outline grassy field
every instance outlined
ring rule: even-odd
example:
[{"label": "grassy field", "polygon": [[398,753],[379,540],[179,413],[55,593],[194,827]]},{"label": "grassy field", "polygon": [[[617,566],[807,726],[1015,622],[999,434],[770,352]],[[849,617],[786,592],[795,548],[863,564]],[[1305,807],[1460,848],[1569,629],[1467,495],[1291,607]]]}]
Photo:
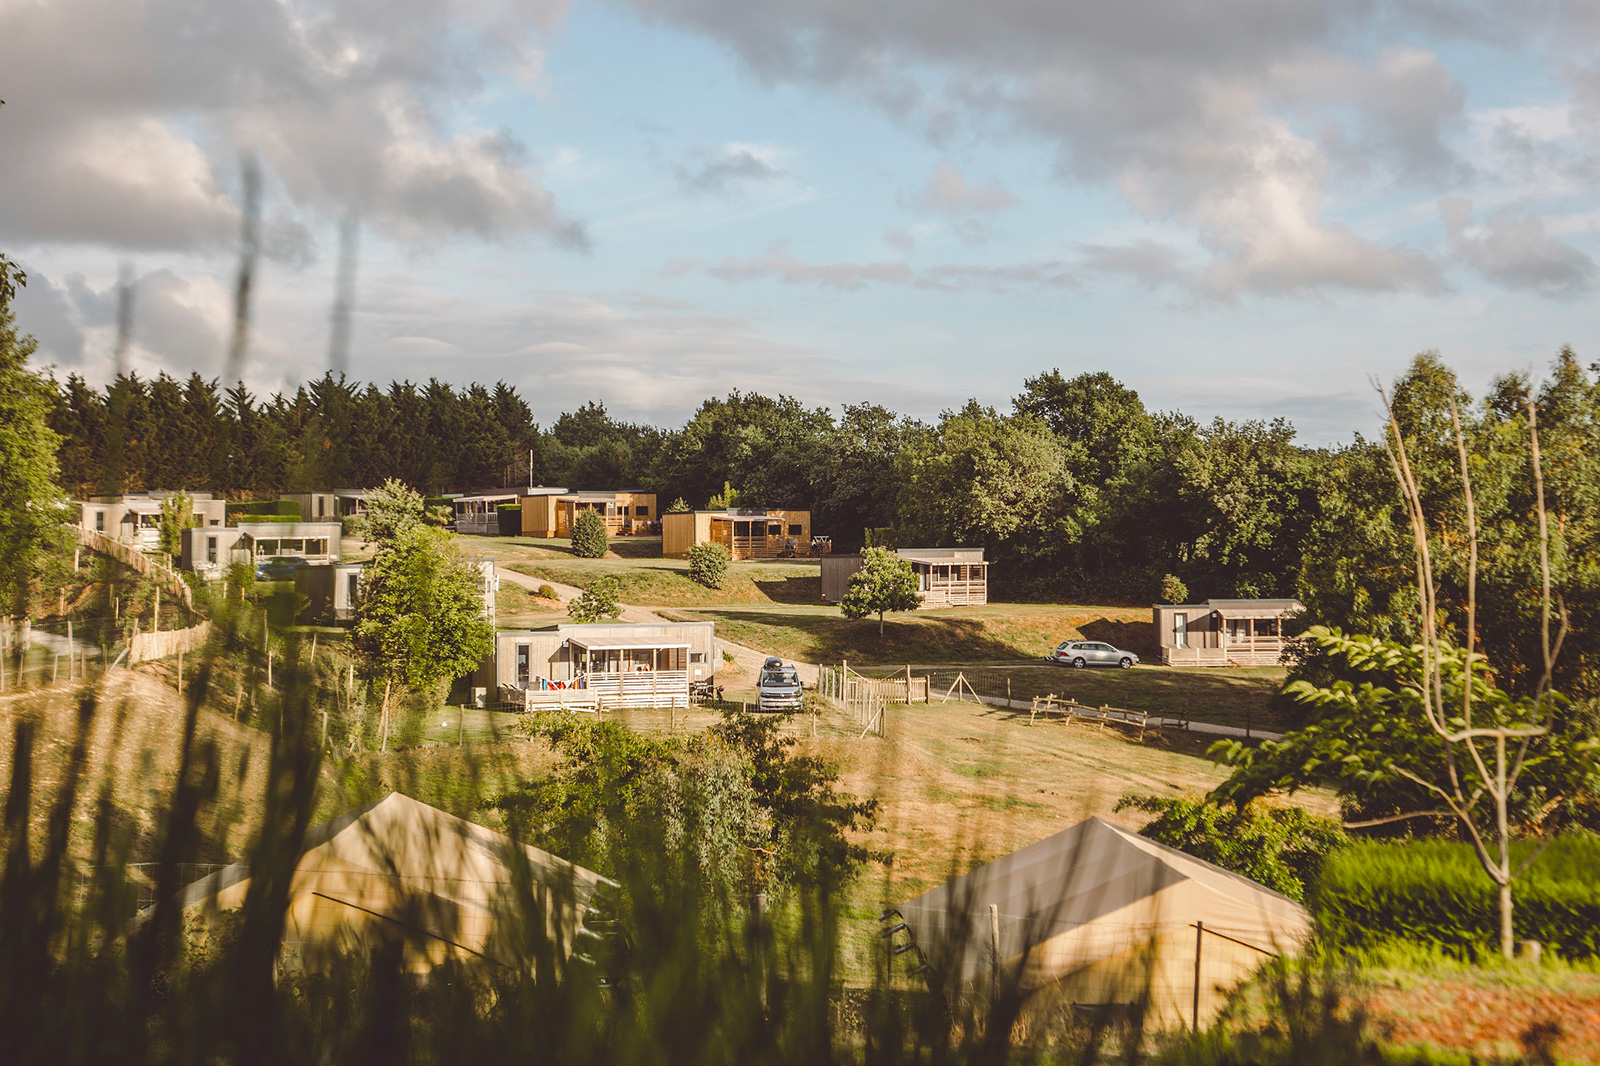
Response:
[{"label": "grassy field", "polygon": [[503,580],[496,595],[496,624],[503,629],[530,628],[548,625],[566,619],[564,607],[559,601],[538,597],[528,590]]},{"label": "grassy field", "polygon": [[1148,610],[1039,604],[992,603],[984,606],[912,612],[887,617],[881,637],[876,620],[849,621],[836,607],[811,603],[677,610],[666,613],[686,620],[714,620],[719,635],[750,647],[811,662],[910,663],[1009,661],[1038,658],[1062,641],[1072,639],[1103,640],[1145,656],[1155,649]]}]

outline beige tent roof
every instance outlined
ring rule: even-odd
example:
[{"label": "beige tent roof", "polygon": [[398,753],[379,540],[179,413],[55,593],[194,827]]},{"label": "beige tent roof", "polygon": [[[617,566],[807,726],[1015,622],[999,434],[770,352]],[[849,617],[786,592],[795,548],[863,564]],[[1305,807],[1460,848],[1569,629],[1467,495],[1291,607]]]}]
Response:
[{"label": "beige tent roof", "polygon": [[956,878],[905,903],[899,909],[924,955],[938,968],[957,967],[963,981],[985,980],[994,962],[991,904],[998,911],[999,963],[1033,989],[1057,983],[1072,1002],[1083,1003],[1129,1002],[1147,996],[1150,1015],[1164,1024],[1188,1023],[1195,1012],[1196,945],[1200,946],[1200,1014],[1203,1019],[1219,1007],[1226,991],[1272,955],[1295,950],[1310,932],[1310,920],[1301,905],[1254,882],[1094,817]]},{"label": "beige tent roof", "polygon": [[[546,891],[545,932],[567,950],[600,885],[610,883],[597,874],[534,847],[518,846],[508,837],[396,792],[310,830],[292,880],[284,943],[304,949],[329,946],[373,933],[404,935],[412,968],[425,969],[447,957],[463,955],[508,960],[514,953],[496,938],[524,923],[504,920],[517,917],[516,866],[525,858],[532,881]],[[182,896],[185,908],[225,911],[241,906],[250,882],[249,864],[240,861],[190,886]]]}]

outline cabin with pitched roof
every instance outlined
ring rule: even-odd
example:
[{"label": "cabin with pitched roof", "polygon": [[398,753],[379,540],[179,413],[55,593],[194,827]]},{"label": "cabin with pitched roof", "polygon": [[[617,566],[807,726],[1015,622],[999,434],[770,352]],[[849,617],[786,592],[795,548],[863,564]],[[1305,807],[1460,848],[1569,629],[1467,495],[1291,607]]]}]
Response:
[{"label": "cabin with pitched roof", "polygon": [[1283,633],[1284,623],[1305,609],[1298,600],[1284,599],[1211,599],[1202,604],[1177,605],[1163,604],[1153,606],[1153,621],[1164,665],[1187,666],[1277,666],[1288,643]]}]

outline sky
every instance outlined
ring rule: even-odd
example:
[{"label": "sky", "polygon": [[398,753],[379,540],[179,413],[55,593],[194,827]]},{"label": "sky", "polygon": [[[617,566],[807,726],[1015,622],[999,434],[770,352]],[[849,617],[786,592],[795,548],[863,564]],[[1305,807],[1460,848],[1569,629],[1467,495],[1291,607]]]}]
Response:
[{"label": "sky", "polygon": [[1508,370],[1540,374],[1564,343],[1592,362],[1600,219],[1600,4],[1333,0],[1130,0],[1122,5],[1026,0],[159,0],[0,0],[0,250],[29,271],[17,318],[40,341],[39,364],[101,384],[113,373],[119,276],[132,278],[132,369],[225,376],[240,239],[242,160],[260,161],[263,220],[243,378],[256,393],[293,388],[327,369],[342,221],[359,224],[347,370],[358,381],[511,382],[543,422],[592,399],[623,419],[680,424],[704,398],[740,388],[831,407],[870,400],[927,419],[972,397],[1005,408],[1030,375],[1108,370],[1156,408],[1231,419],[1289,417],[1309,444],[1337,443],[1378,426],[1373,382],[1392,380],[1418,351],[1438,350],[1474,391]]}]

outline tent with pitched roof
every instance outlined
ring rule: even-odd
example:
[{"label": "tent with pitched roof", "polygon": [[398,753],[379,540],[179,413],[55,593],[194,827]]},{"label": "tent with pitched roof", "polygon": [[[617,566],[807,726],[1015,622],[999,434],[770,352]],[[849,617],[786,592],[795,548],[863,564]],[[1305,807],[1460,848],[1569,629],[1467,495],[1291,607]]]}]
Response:
[{"label": "tent with pitched roof", "polygon": [[1302,905],[1255,882],[1092,817],[1079,824],[973,870],[902,904],[898,909],[928,964],[969,983],[986,981],[996,973],[1013,974],[1029,991],[1050,988],[1071,1003],[1090,1005],[1145,1002],[1147,1023],[1167,1027],[1205,1022],[1220,1008],[1228,991],[1273,956],[1295,951],[1312,930]]},{"label": "tent with pitched roof", "polygon": [[[518,954],[532,953],[531,939],[541,937],[567,954],[598,889],[608,881],[600,875],[536,848],[516,845],[511,838],[393,791],[381,799],[309,830],[291,880],[283,943],[309,957],[321,949],[355,945],[377,938],[401,938],[408,967],[421,972],[448,958],[485,958],[510,964]],[[242,906],[251,881],[250,865],[240,861],[193,884],[183,893],[183,907],[205,913],[225,912]],[[542,911],[542,930],[528,924],[529,911]]]}]

